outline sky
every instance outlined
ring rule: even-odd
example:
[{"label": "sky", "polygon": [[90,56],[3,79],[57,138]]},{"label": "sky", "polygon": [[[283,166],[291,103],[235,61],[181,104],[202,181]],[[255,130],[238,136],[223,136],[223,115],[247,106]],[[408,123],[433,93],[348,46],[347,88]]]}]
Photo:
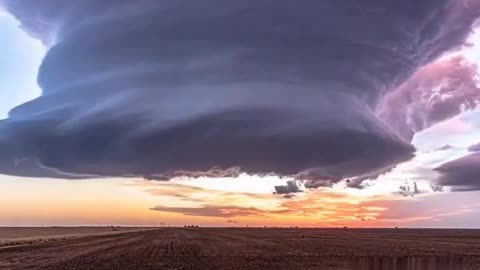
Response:
[{"label": "sky", "polygon": [[[203,10],[207,19],[185,25],[184,20],[197,20],[195,11],[171,4],[169,16],[158,18],[161,7],[150,10],[127,2],[105,9],[79,5],[74,12],[55,7],[62,2],[37,6],[33,0],[17,6],[6,0],[4,12],[0,7],[0,88],[3,96],[0,103],[0,146],[0,205],[9,205],[0,209],[0,226],[106,225],[110,224],[144,226],[197,224],[203,226],[414,227],[480,227],[479,201],[480,187],[479,158],[472,146],[480,142],[480,89],[477,66],[480,62],[480,31],[474,22],[480,9],[476,1],[464,1],[465,6],[456,6],[454,1],[442,0],[435,5],[453,4],[446,15],[438,11],[435,23],[443,30],[425,28],[431,35],[414,32],[428,13],[438,7],[425,1],[417,6],[383,6],[395,15],[385,20],[367,0],[364,7],[354,7],[358,14],[334,3],[309,8],[277,6],[275,20],[303,14],[310,17],[309,9],[326,13],[324,21],[306,20],[299,25],[261,20],[262,10],[251,14],[250,26],[260,26],[252,30],[238,23],[243,17],[234,12],[245,7],[225,4]],[[202,27],[218,20],[215,14],[230,14],[222,27]],[[372,21],[362,19],[361,13],[371,12]],[[412,9],[419,11],[415,18],[405,17]],[[323,26],[327,21],[336,26],[335,32]],[[141,14],[141,23],[127,28]],[[89,19],[73,20],[86,12]],[[374,29],[383,19],[385,28]],[[223,27],[236,30],[233,37]],[[413,35],[418,43],[410,48]]]},{"label": "sky", "polygon": [[6,118],[10,109],[16,106],[39,96],[41,92],[36,83],[36,79],[38,68],[45,53],[45,49],[39,41],[34,40],[27,35],[19,31],[18,24],[13,18],[5,13],[0,11],[0,28],[2,43],[2,53],[0,56],[0,80],[2,83],[2,99],[0,109],[0,119]]}]

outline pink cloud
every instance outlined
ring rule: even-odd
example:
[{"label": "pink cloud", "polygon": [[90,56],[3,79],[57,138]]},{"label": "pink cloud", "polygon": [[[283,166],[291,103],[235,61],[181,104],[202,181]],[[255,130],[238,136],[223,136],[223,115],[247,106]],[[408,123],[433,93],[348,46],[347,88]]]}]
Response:
[{"label": "pink cloud", "polygon": [[[454,117],[467,110],[475,109],[480,102],[480,89],[476,78],[478,70],[477,65],[471,63],[461,56],[457,56],[452,58],[444,60],[439,60],[422,68],[415,74],[404,84],[386,97],[383,103],[378,107],[377,112],[379,116],[387,122],[406,139],[411,140],[416,132],[424,130]],[[456,120],[449,123],[442,127],[444,132],[463,132],[468,130],[469,126],[460,120]]]}]

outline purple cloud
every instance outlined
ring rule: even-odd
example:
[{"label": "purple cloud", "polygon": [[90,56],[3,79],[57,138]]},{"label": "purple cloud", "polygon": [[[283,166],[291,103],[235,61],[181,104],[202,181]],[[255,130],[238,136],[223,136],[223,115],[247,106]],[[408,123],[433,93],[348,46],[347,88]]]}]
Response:
[{"label": "purple cloud", "polygon": [[[40,68],[38,81],[43,91],[42,96],[11,111],[9,119],[0,122],[0,172],[4,174],[38,177],[82,178],[115,176],[166,179],[180,175],[224,175],[221,171],[288,176],[304,175],[309,179],[340,179],[375,172],[412,158],[414,149],[397,126],[402,116],[379,119],[375,112],[384,96],[406,81],[417,69],[430,62],[446,51],[458,47],[463,43],[480,11],[476,2],[469,6],[457,0],[351,1],[280,1],[242,2],[231,0],[143,1],[45,0],[2,0],[3,5],[22,23],[23,29],[51,46]],[[451,114],[454,104],[432,108],[435,121]]]},{"label": "purple cloud", "polygon": [[455,191],[465,191],[480,190],[480,153],[474,153],[456,160],[448,162],[435,169],[437,171],[441,174],[436,180],[439,185],[446,186],[450,186]]},{"label": "purple cloud", "polygon": [[469,151],[472,152],[480,152],[480,143],[473,145],[468,148]]},{"label": "purple cloud", "polygon": [[406,139],[411,140],[415,133],[426,129],[436,124],[447,120],[457,115],[466,110],[473,110],[480,102],[480,89],[477,85],[477,66],[460,57],[450,59],[437,61],[422,68],[403,85],[388,95],[386,97],[379,107],[378,112],[379,116],[386,121]]}]

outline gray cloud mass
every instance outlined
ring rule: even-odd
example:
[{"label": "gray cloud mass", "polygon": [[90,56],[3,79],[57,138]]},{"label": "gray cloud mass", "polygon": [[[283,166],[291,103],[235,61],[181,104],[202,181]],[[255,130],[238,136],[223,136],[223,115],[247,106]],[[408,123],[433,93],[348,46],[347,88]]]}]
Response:
[{"label": "gray cloud mass", "polygon": [[[274,186],[275,192],[273,193],[278,194],[292,195],[292,193],[297,193],[302,192],[302,191],[299,186],[299,182],[298,184],[297,181],[291,180],[286,182],[286,185],[284,185]],[[288,196],[286,198],[290,197],[290,198],[292,197]]]},{"label": "gray cloud mass", "polygon": [[172,0],[159,1],[95,0],[2,0],[2,5],[20,21],[23,29],[50,47],[39,71],[38,80],[43,96],[14,108],[7,119],[0,122],[0,173],[19,176],[75,178],[108,177],[144,177],[150,179],[165,179],[181,175],[236,175],[240,172],[286,176],[303,175],[307,179],[338,179],[376,172],[411,158],[414,150],[393,118],[378,118],[377,109],[386,95],[406,81],[413,73],[445,52],[462,45],[480,11],[478,1],[436,0],[348,0],[302,1]]},{"label": "gray cloud mass", "polygon": [[449,186],[455,191],[467,191],[480,190],[480,153],[477,152],[466,156],[443,164],[435,169],[441,174],[435,181],[440,185],[445,186]]},{"label": "gray cloud mass", "polygon": [[478,143],[476,144],[471,146],[467,149],[471,152],[480,152],[480,143]]}]

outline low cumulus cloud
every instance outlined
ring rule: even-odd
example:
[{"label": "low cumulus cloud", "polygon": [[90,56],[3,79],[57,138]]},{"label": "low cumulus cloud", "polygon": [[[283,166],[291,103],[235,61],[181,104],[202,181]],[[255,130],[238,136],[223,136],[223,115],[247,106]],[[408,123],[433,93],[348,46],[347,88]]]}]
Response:
[{"label": "low cumulus cloud", "polygon": [[296,198],[296,195],[292,193],[293,194],[287,194],[283,195],[283,198],[288,199],[292,199]]},{"label": "low cumulus cloud", "polygon": [[[430,123],[449,117],[470,104],[464,98],[473,95],[469,79],[461,86],[453,79],[446,84],[446,92],[451,94],[450,88],[461,88],[452,100],[434,97],[422,119],[410,119],[409,109],[419,105],[393,97],[383,101],[420,68],[445,52],[462,45],[480,11],[478,1],[441,0],[286,1],[189,0],[183,1],[3,0],[2,5],[19,20],[23,29],[50,47],[39,71],[38,81],[42,89],[42,96],[12,110],[7,119],[0,122],[0,173],[19,176],[75,178],[106,177],[141,177],[164,180],[183,175],[232,176],[239,172],[288,176],[304,175],[306,179],[328,179],[332,182],[381,170],[411,158],[414,150],[404,132],[405,120],[409,129],[417,130]],[[184,210],[219,216],[254,213],[255,209],[200,209],[158,208],[168,211]],[[454,66],[455,74],[466,79],[474,68],[458,59],[444,64]],[[385,101],[402,112],[398,115],[376,111]],[[402,89],[400,96],[413,96]]]},{"label": "low cumulus cloud", "polygon": [[332,185],[332,181],[330,180],[306,180],[304,184],[305,188],[310,189],[314,189],[324,187],[331,187]]},{"label": "low cumulus cloud", "polygon": [[403,196],[406,197],[413,197],[420,194],[424,193],[424,191],[421,191],[418,187],[417,183],[414,180],[411,184],[407,181],[406,180],[405,184],[400,186],[399,189],[398,194]]},{"label": "low cumulus cloud", "polygon": [[286,185],[275,186],[274,188],[275,190],[274,194],[283,194],[290,195],[288,194],[303,192],[300,187],[298,182],[293,180],[286,182]]}]

